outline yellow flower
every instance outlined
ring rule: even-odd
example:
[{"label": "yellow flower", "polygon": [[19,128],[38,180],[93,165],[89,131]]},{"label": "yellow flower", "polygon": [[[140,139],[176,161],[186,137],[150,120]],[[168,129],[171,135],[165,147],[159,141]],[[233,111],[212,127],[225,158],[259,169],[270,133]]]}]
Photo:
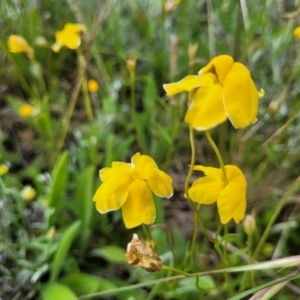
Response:
[{"label": "yellow flower", "polygon": [[228,55],[220,55],[211,60],[207,65],[200,70],[197,76],[190,75],[176,83],[164,84],[163,87],[169,96],[186,91],[189,92],[188,110],[185,116],[185,121],[197,130],[203,131],[214,127],[222,123],[228,118],[235,128],[243,128],[247,126],[251,123],[255,123],[258,110],[258,99],[264,95],[264,90],[258,91],[252,79],[249,71],[243,64],[233,61],[232,57]]},{"label": "yellow flower", "polygon": [[8,171],[9,170],[8,166],[4,164],[0,164],[0,176],[1,176],[5,175]]},{"label": "yellow flower", "polygon": [[88,91],[91,92],[96,92],[99,88],[99,86],[96,80],[92,79],[89,79],[87,85],[88,83]]},{"label": "yellow flower", "polygon": [[227,165],[225,166],[228,182],[226,186],[222,170],[217,168],[209,167],[199,165],[194,167],[194,170],[201,170],[206,176],[196,180],[188,192],[191,199],[192,200],[201,204],[212,204],[217,201],[218,211],[222,224],[226,224],[233,218],[236,223],[239,223],[244,217],[246,206],[246,191],[247,183],[244,175],[238,167],[233,165]]},{"label": "yellow flower", "polygon": [[80,46],[81,42],[81,34],[86,31],[86,27],[85,26],[81,24],[67,23],[61,31],[57,31],[55,34],[56,40],[55,44],[51,47],[54,52],[59,52],[62,47],[65,46],[68,48],[73,50],[78,48]]},{"label": "yellow flower", "polygon": [[300,38],[300,26],[299,26],[295,28],[293,32],[293,35],[298,38]]},{"label": "yellow flower", "polygon": [[159,169],[157,165],[152,158],[146,155],[142,155],[138,152],[131,158],[131,163],[113,162],[111,168],[102,168],[99,173],[102,183],[94,195],[93,199],[96,203],[97,209],[101,214],[122,208],[123,219],[126,227],[131,228],[138,226],[143,223],[146,224],[152,224],[155,220],[156,214],[156,210],[153,197],[152,192],[158,196],[170,198],[173,194],[172,181],[171,177]]},{"label": "yellow flower", "polygon": [[34,53],[33,49],[29,46],[28,42],[21,36],[15,35],[10,35],[8,39],[8,47],[10,52],[15,53],[26,53],[29,58],[33,58]]},{"label": "yellow flower", "polygon": [[32,116],[34,112],[34,108],[30,105],[29,104],[25,104],[21,106],[18,111],[18,114],[23,117],[28,117]]}]

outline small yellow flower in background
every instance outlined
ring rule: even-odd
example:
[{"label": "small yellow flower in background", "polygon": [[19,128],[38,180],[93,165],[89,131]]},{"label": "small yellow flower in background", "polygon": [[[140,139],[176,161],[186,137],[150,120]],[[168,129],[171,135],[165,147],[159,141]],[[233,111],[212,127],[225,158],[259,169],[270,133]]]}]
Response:
[{"label": "small yellow flower in background", "polygon": [[188,110],[185,116],[185,122],[189,124],[196,130],[203,131],[210,129],[224,122],[228,118],[235,128],[243,128],[247,126],[251,123],[255,123],[258,110],[258,99],[264,95],[264,90],[257,91],[256,87],[251,77],[249,70],[242,64],[234,61],[232,57],[228,55],[221,55],[214,58],[204,67],[199,71],[198,76],[190,75],[178,82],[163,85],[167,95],[171,96],[183,92],[189,92]]},{"label": "small yellow flower in background", "polygon": [[128,261],[128,263],[132,265],[141,267],[145,269],[146,271],[151,272],[159,271],[160,270],[162,266],[162,262],[160,258],[149,242],[145,242],[145,241],[139,239],[137,234],[134,234],[132,239],[130,243],[128,243],[127,250],[126,254],[125,255]]},{"label": "small yellow flower in background", "polygon": [[1,176],[5,175],[8,171],[9,170],[8,166],[4,164],[0,164],[0,176]]},{"label": "small yellow flower in background", "polygon": [[35,189],[30,186],[25,186],[21,192],[21,196],[23,199],[24,200],[28,202],[32,201],[35,198],[36,194],[37,194]]},{"label": "small yellow flower in background", "polygon": [[111,168],[102,168],[99,173],[102,183],[94,195],[93,199],[96,203],[96,207],[99,212],[103,214],[110,211],[122,208],[123,219],[126,227],[131,228],[138,226],[143,223],[146,224],[152,224],[155,220],[156,214],[156,210],[153,197],[152,192],[158,196],[169,198],[173,195],[172,178],[162,171],[158,169],[157,165],[152,158],[146,155],[142,155],[138,152],[131,158],[131,163],[117,162],[113,162]]},{"label": "small yellow flower in background", "polygon": [[298,38],[300,38],[300,26],[299,26],[295,28],[293,32],[293,35]]},{"label": "small yellow flower in background", "polygon": [[29,58],[32,59],[34,55],[34,50],[30,47],[28,43],[22,36],[16,35],[10,35],[8,39],[8,47],[10,52],[13,53],[26,53]]},{"label": "small yellow flower in background", "polygon": [[53,227],[50,229],[49,230],[47,233],[47,237],[49,238],[53,238],[56,232],[54,227]]},{"label": "small yellow flower in background", "polygon": [[81,34],[86,31],[86,27],[85,26],[81,24],[67,23],[61,31],[57,31],[55,34],[56,41],[54,45],[52,46],[52,50],[57,53],[64,46],[68,48],[73,50],[78,48],[80,46],[81,42]]},{"label": "small yellow flower in background", "polygon": [[246,207],[246,191],[247,183],[244,175],[238,167],[233,165],[225,165],[228,182],[227,186],[221,168],[206,167],[199,165],[194,167],[194,170],[201,170],[206,176],[199,179],[195,180],[188,192],[190,199],[201,204],[212,204],[217,202],[218,211],[222,224],[226,224],[233,218],[236,223],[239,223],[244,218]]},{"label": "small yellow flower in background", "polygon": [[89,79],[87,84],[88,86],[88,91],[90,92],[94,92],[98,91],[99,87],[99,86],[96,80],[92,79]]},{"label": "small yellow flower in background", "polygon": [[29,117],[33,115],[34,111],[34,110],[33,106],[32,106],[28,104],[25,104],[21,106],[18,111],[18,114],[23,117]]}]

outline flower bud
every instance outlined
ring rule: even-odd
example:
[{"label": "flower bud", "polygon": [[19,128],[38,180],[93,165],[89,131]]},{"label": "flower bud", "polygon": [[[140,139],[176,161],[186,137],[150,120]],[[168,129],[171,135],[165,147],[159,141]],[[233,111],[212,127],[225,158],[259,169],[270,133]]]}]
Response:
[{"label": "flower bud", "polygon": [[6,164],[0,164],[0,176],[2,176],[8,172],[9,168]]},{"label": "flower bud", "polygon": [[130,243],[129,243],[127,247],[127,251],[125,255],[128,261],[128,263],[132,265],[141,267],[145,269],[146,271],[151,272],[159,271],[162,267],[162,263],[160,258],[150,243],[139,239],[137,234],[134,234],[132,239]]},{"label": "flower bud", "polygon": [[130,73],[135,71],[136,63],[136,58],[132,56],[129,56],[127,60],[126,59],[127,67],[127,68]]},{"label": "flower bud", "polygon": [[92,79],[89,79],[87,84],[88,86],[88,91],[92,93],[98,91],[99,87],[99,86],[96,80]]},{"label": "flower bud", "polygon": [[21,196],[25,201],[29,202],[33,200],[36,195],[36,190],[30,186],[25,186],[21,192]]},{"label": "flower bud", "polygon": [[256,227],[256,223],[255,218],[251,215],[246,215],[244,220],[243,223],[243,227],[246,234],[249,235],[253,234],[253,231],[254,233]]}]

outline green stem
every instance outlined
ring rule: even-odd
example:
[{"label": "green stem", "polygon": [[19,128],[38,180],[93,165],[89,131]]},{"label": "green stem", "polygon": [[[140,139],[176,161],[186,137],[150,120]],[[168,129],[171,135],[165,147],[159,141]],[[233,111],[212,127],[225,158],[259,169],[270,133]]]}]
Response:
[{"label": "green stem", "polygon": [[173,261],[174,265],[176,261],[176,256],[175,254],[173,240],[171,231],[169,229],[166,225],[162,224],[155,224],[157,225],[152,225],[150,228],[150,232],[151,234],[151,230],[157,228],[162,228],[167,232],[169,247],[170,245],[170,250],[173,256]]},{"label": "green stem", "polygon": [[[190,133],[191,157],[191,162],[189,171],[187,176],[185,182],[184,188],[186,197],[188,200],[192,208],[193,209],[199,223],[203,233],[210,242],[214,243],[215,239],[212,237],[210,237],[205,228],[198,210],[197,209],[195,205],[191,199],[189,195],[188,188],[189,190],[189,184],[193,171],[193,170],[195,163],[195,148],[194,135],[194,131],[192,127],[190,125],[189,129]],[[192,254],[194,250],[195,249],[190,249]]]},{"label": "green stem", "polygon": [[162,268],[160,269],[169,271],[183,275],[187,277],[194,277],[198,276],[197,273],[188,273],[173,267],[168,266],[164,265],[162,265]]},{"label": "green stem", "polygon": [[[252,250],[250,249],[252,249],[253,237],[253,233],[249,233],[248,236],[248,253],[249,259],[248,264],[252,264],[253,262],[252,254]],[[250,271],[250,275],[251,287],[253,288],[255,285],[255,281],[254,272],[252,271]]]},{"label": "green stem", "polygon": [[300,182],[300,175],[291,185],[280,202],[277,206],[276,210],[270,219],[262,236],[253,254],[252,259],[255,260],[266,240],[269,235],[271,228],[276,220],[283,207],[284,206],[291,195]]},{"label": "green stem", "polygon": [[90,122],[92,123],[94,122],[94,118],[92,110],[91,101],[87,86],[87,79],[85,74],[83,80],[82,85],[82,89],[84,104],[87,116]]},{"label": "green stem", "polygon": [[228,184],[228,180],[224,163],[221,155],[219,151],[210,134],[210,131],[208,130],[206,131],[205,132],[206,136],[217,157],[221,168],[224,176],[225,184],[226,185]]},{"label": "green stem", "polygon": [[143,231],[148,240],[151,241],[153,240],[151,232],[148,227],[148,226],[143,223],[142,225]]},{"label": "green stem", "polygon": [[81,85],[83,80],[85,69],[85,59],[82,53],[78,52],[78,65],[79,63],[78,71],[78,75],[75,86],[73,90],[65,116],[65,118],[62,123],[62,127],[60,135],[58,139],[58,140],[57,146],[56,151],[57,156],[60,152],[64,144],[65,139],[69,128],[69,126],[73,113],[79,94]]},{"label": "green stem", "polygon": [[135,87],[135,73],[134,69],[129,71],[130,75],[130,80],[131,98],[131,113],[134,126],[134,128],[136,136],[136,140],[139,148],[143,153],[147,153],[147,151],[144,146],[141,139],[138,127],[139,125],[137,121],[136,106]]}]

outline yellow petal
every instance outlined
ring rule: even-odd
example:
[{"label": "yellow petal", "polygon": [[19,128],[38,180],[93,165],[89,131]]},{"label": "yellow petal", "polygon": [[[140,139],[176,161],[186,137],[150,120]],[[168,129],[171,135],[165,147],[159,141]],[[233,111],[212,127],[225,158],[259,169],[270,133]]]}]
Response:
[{"label": "yellow petal", "polygon": [[65,32],[64,37],[64,45],[68,48],[73,50],[78,48],[79,47],[81,43],[81,39],[79,35],[79,34],[71,32]]},{"label": "yellow petal", "polygon": [[204,86],[210,86],[217,82],[217,77],[213,74],[204,74],[206,75],[198,76],[190,75],[186,77],[180,81],[175,83],[165,84],[163,86],[168,96],[174,95],[181,92],[190,92],[199,87]]},{"label": "yellow petal", "polygon": [[210,176],[212,176],[222,178],[222,172],[220,168],[208,167],[207,167],[200,165],[195,165],[193,169],[194,170],[202,171],[205,175]]},{"label": "yellow petal", "polygon": [[152,194],[148,186],[144,180],[137,179],[132,182],[129,189],[129,193],[128,198],[122,208],[123,219],[126,227],[131,228],[141,225],[142,223],[147,224],[152,224],[155,220],[156,214],[156,210]]},{"label": "yellow petal", "polygon": [[195,96],[195,100],[190,103],[188,110],[185,116],[185,122],[189,124],[197,130],[201,131],[210,129],[224,122],[227,118],[222,99],[223,97],[223,88],[218,84],[208,87],[202,87],[197,89]]},{"label": "yellow petal", "polygon": [[164,84],[163,87],[168,95],[170,96],[173,95],[183,92],[189,92],[196,88],[200,86],[199,83],[199,76],[190,75],[188,76],[176,83]]},{"label": "yellow petal", "polygon": [[243,128],[247,126],[251,123],[256,122],[256,118],[258,110],[258,102],[259,94],[252,79],[251,78],[249,70],[241,63],[234,63],[223,84],[224,88],[224,96],[223,100],[226,113],[232,124],[236,128]]},{"label": "yellow petal", "polygon": [[[157,196],[162,197],[170,198],[173,195],[172,178],[164,172],[158,169],[155,169],[153,173],[148,172],[144,174],[144,178],[150,188]],[[151,176],[148,175],[152,174],[151,175]]]},{"label": "yellow petal", "polygon": [[63,30],[66,31],[77,33],[81,33],[86,31],[86,29],[85,25],[76,23],[66,23]]},{"label": "yellow petal", "polygon": [[299,26],[295,28],[293,32],[293,35],[298,38],[300,38],[300,26]]},{"label": "yellow petal", "polygon": [[125,175],[128,176],[131,174],[131,164],[122,162],[113,162],[111,168],[104,168],[99,171],[99,175],[102,182],[104,182],[106,179],[119,173],[122,172],[129,173]]},{"label": "yellow petal", "polygon": [[246,207],[246,189],[247,185],[246,180],[243,173],[237,166],[230,165],[225,166],[228,179],[229,183],[220,194],[217,201],[218,210],[222,224],[226,224],[233,218],[236,223],[238,223],[244,218]]},{"label": "yellow petal", "polygon": [[57,41],[51,46],[53,47],[51,47],[54,52],[57,53],[60,51],[63,45],[62,41],[60,40],[61,41]]},{"label": "yellow petal", "polygon": [[10,52],[15,53],[19,53],[23,52],[26,53],[27,57],[31,59],[34,57],[34,50],[30,47],[28,43],[22,36],[14,35],[10,35],[8,41],[8,47]]},{"label": "yellow petal", "polygon": [[191,199],[192,200],[199,203],[204,204],[211,204],[217,201],[218,198],[224,187],[224,183],[222,179],[220,177],[210,176],[205,176],[205,177],[195,180],[195,181],[192,186],[189,190],[188,192]]},{"label": "yellow petal", "polygon": [[154,160],[150,157],[146,155],[141,155],[140,153],[136,153],[132,158],[131,160],[132,166],[132,172],[138,174],[142,174],[148,171],[145,170],[147,170],[151,171],[151,169],[158,168],[157,165]]},{"label": "yellow petal", "polygon": [[100,186],[93,197],[93,201],[95,201],[97,210],[101,213],[105,213],[112,210],[116,210],[120,208],[124,204],[127,199],[129,190],[129,186],[133,179],[124,172],[120,172],[112,176],[111,176],[104,181]]},{"label": "yellow petal", "polygon": [[213,73],[217,73],[216,74],[218,78],[218,82],[222,85],[224,80],[229,72],[234,62],[233,58],[231,56],[227,55],[221,55],[212,59],[208,64],[200,70],[199,74],[205,74],[209,72]]}]

